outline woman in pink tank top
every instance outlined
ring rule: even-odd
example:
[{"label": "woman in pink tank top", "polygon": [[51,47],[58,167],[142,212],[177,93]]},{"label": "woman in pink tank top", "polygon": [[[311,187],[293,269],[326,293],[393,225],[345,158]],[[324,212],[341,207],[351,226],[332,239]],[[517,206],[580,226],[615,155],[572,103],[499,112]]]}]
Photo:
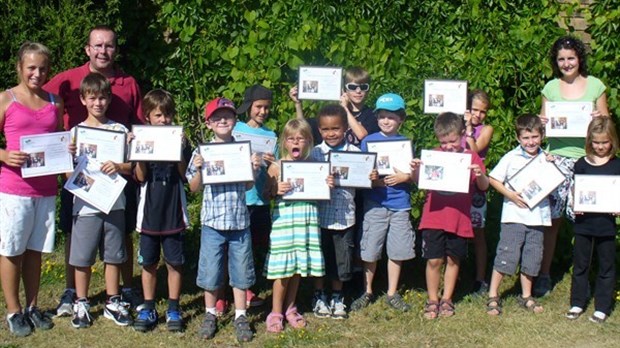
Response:
[{"label": "woman in pink tank top", "polygon": [[[33,329],[50,329],[53,325],[50,319],[42,315],[36,306],[40,280],[41,262],[41,253],[53,251],[55,228],[55,197],[57,190],[57,177],[53,175],[26,179],[21,177],[21,167],[28,158],[28,154],[20,151],[20,136],[48,133],[62,129],[62,102],[59,97],[46,92],[41,88],[47,79],[49,70],[49,50],[41,44],[27,42],[22,45],[17,56],[18,85],[0,94],[0,128],[6,139],[6,148],[0,148],[0,278],[7,308],[7,321],[10,332],[17,336],[25,336],[31,333]],[[26,300],[26,307],[23,313],[19,297],[19,288],[20,278],[24,281]]]}]

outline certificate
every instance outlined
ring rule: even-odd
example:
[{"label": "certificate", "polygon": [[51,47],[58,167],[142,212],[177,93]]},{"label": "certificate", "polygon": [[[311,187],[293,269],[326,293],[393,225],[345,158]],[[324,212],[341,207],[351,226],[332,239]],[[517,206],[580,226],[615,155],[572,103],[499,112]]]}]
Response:
[{"label": "certificate", "polygon": [[129,161],[156,161],[177,162],[181,161],[183,134],[183,130],[182,126],[156,126],[134,125],[132,131],[134,137],[129,146]]},{"label": "certificate", "polygon": [[95,159],[81,156],[77,166],[71,176],[64,185],[65,189],[101,211],[108,214],[125,187],[126,181],[120,174],[106,175],[100,171],[102,163]]},{"label": "certificate", "polygon": [[331,173],[334,179],[336,186],[344,187],[367,188],[371,188],[371,181],[369,177],[374,167],[376,160],[376,153],[358,152],[330,151],[329,156],[329,160],[331,167]]},{"label": "certificate", "polygon": [[425,80],[424,85],[424,113],[429,114],[439,114],[445,112],[452,112],[461,115],[465,113],[467,104],[467,89],[468,85],[467,81],[453,80]]},{"label": "certificate", "polygon": [[249,141],[251,144],[251,149],[252,153],[258,153],[260,156],[264,153],[269,153],[274,154],[277,142],[277,137],[272,137],[260,135],[246,133],[237,131],[233,131],[232,134],[236,142],[243,141]]},{"label": "certificate", "polygon": [[546,126],[546,136],[551,137],[586,137],[588,125],[592,119],[593,102],[551,102],[547,101],[545,104],[545,115],[548,119]]},{"label": "certificate", "polygon": [[411,141],[407,139],[404,140],[367,141],[368,152],[372,152],[377,154],[376,164],[379,175],[388,175],[396,173],[395,169],[405,173],[410,173],[410,163],[413,158],[413,151]]},{"label": "certificate", "polygon": [[87,155],[87,157],[95,159],[101,162],[111,161],[115,163],[125,163],[125,152],[126,136],[125,132],[81,126],[76,126],[76,136],[77,156]]},{"label": "certificate", "polygon": [[298,92],[298,99],[319,100],[328,100],[339,101],[342,93],[342,67],[324,67],[300,66],[299,69]]},{"label": "certificate", "polygon": [[202,184],[218,184],[227,183],[250,182],[254,181],[253,169],[251,161],[250,142],[215,143],[203,144],[199,145],[199,152],[202,156],[204,161],[201,170]]},{"label": "certificate", "polygon": [[290,183],[292,188],[288,193],[283,196],[283,200],[330,200],[330,189],[326,182],[326,180],[330,172],[330,166],[329,162],[316,162],[294,161],[281,161],[281,181]]},{"label": "certificate", "polygon": [[520,193],[521,197],[526,203],[531,208],[535,207],[538,203],[546,197],[558,186],[565,180],[565,176],[560,171],[553,162],[546,161],[546,153],[540,153],[529,162],[520,170],[506,181],[514,191]]},{"label": "certificate", "polygon": [[68,149],[71,139],[70,132],[60,132],[23,136],[20,137],[20,151],[28,153],[28,157],[22,167],[21,172],[23,178],[35,177],[69,172],[73,171],[73,159],[71,154]]},{"label": "certificate", "polygon": [[422,189],[449,192],[468,193],[470,188],[471,169],[469,168],[471,164],[471,154],[430,150],[421,150],[421,165],[419,171],[419,176],[418,187]]},{"label": "certificate", "polygon": [[576,174],[574,179],[575,183],[574,190],[574,212],[581,212],[617,213],[620,213],[620,200],[617,198],[620,197],[620,176],[616,175],[590,175]]}]

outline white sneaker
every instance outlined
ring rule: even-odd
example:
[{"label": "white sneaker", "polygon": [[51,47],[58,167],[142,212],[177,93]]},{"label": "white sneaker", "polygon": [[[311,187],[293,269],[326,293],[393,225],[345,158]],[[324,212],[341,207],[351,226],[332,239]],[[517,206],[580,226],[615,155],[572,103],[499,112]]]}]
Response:
[{"label": "white sneaker", "polygon": [[329,307],[328,307],[326,303],[327,301],[325,295],[320,295],[322,296],[314,296],[313,303],[314,301],[313,312],[316,317],[322,318],[326,318],[331,316],[331,311]]},{"label": "white sneaker", "polygon": [[346,306],[343,301],[343,297],[332,297],[330,302],[330,306],[332,311],[331,316],[334,319],[346,319],[348,316],[346,310]]},{"label": "white sneaker", "polygon": [[133,324],[133,321],[126,307],[129,306],[121,301],[120,296],[114,296],[105,304],[103,313],[105,318],[112,320],[119,326],[127,326]]},{"label": "white sneaker", "polygon": [[86,301],[77,301],[73,306],[73,318],[71,321],[72,326],[75,328],[86,328],[92,325],[92,318],[89,313],[90,307],[89,303]]},{"label": "white sneaker", "polygon": [[56,316],[59,317],[65,316],[69,316],[73,315],[73,306],[75,299],[76,295],[74,289],[65,289],[60,299],[60,302],[56,309]]}]

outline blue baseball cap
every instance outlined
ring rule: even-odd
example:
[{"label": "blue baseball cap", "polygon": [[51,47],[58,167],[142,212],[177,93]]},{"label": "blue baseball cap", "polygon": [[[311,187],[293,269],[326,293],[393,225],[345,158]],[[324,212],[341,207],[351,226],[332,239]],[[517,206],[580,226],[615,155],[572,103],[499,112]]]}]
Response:
[{"label": "blue baseball cap", "polygon": [[392,93],[388,93],[381,96],[377,99],[376,104],[375,112],[381,109],[390,111],[405,110],[405,103],[402,97],[396,94]]}]

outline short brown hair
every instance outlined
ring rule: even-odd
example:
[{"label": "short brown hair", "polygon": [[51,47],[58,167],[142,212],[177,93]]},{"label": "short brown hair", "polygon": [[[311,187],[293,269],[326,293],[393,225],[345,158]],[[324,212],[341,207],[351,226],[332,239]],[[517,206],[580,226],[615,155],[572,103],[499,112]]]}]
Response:
[{"label": "short brown hair", "polygon": [[444,136],[454,132],[459,135],[462,134],[465,128],[464,118],[452,112],[445,112],[438,115],[435,121],[434,126],[434,132],[437,137]]},{"label": "short brown hair", "polygon": [[538,131],[541,136],[544,136],[545,132],[545,128],[538,116],[531,114],[525,114],[520,116],[519,116],[515,122],[515,128],[517,137],[519,137],[523,131],[534,132]]},{"label": "short brown hair", "polygon": [[99,73],[91,72],[81,81],[80,86],[80,96],[85,97],[89,94],[99,95],[103,95],[107,97],[111,97],[111,87],[110,83],[106,77]]},{"label": "short brown hair", "polygon": [[351,67],[345,71],[344,81],[345,85],[347,83],[351,83],[351,82],[360,84],[365,83],[370,83],[370,76],[368,72],[364,69],[360,67]]},{"label": "short brown hair", "polygon": [[172,96],[168,91],[161,89],[154,89],[147,93],[144,97],[142,103],[142,110],[144,118],[147,119],[152,111],[159,108],[162,113],[168,117],[173,118],[176,114],[175,104],[174,100]]}]

